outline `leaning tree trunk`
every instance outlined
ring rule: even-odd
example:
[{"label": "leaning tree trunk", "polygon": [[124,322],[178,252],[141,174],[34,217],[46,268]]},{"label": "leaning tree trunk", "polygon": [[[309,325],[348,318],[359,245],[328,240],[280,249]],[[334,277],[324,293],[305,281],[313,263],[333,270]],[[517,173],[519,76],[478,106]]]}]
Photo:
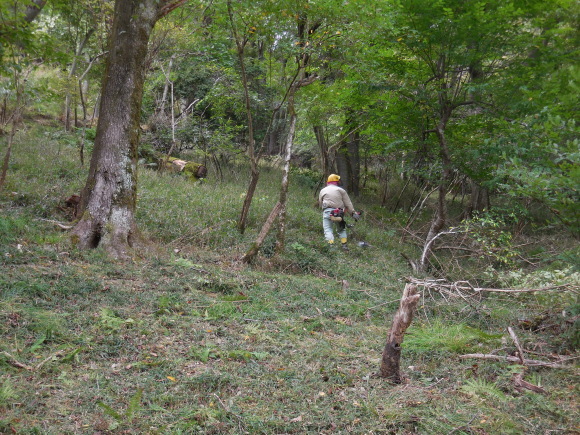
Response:
[{"label": "leaning tree trunk", "polygon": [[136,194],[137,151],[139,139],[139,125],[148,41],[156,20],[186,1],[132,0],[116,0],[114,19],[110,39],[110,47],[102,87],[100,113],[92,158],[87,181],[81,193],[80,219],[73,231],[73,240],[82,250],[102,246],[115,257],[126,257],[136,238],[136,224],[135,220]]}]

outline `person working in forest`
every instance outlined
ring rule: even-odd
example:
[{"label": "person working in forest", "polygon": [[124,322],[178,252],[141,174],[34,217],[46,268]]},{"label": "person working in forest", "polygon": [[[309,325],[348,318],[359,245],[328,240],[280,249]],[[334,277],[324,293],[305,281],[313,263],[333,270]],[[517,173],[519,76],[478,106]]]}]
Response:
[{"label": "person working in forest", "polygon": [[334,246],[334,225],[336,224],[341,243],[343,249],[348,250],[346,226],[344,219],[346,213],[351,214],[356,221],[361,214],[355,211],[351,201],[345,189],[339,186],[340,176],[332,173],[327,180],[327,186],[320,191],[319,198],[319,203],[323,211],[323,228],[326,241],[332,246]]}]

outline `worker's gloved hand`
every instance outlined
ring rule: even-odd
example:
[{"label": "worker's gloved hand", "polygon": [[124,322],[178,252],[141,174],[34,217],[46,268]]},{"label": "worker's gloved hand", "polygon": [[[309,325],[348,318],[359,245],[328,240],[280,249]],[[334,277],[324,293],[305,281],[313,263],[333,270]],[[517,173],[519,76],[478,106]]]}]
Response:
[{"label": "worker's gloved hand", "polygon": [[360,219],[361,215],[361,213],[359,212],[354,211],[352,214],[353,219],[356,221],[358,221]]}]

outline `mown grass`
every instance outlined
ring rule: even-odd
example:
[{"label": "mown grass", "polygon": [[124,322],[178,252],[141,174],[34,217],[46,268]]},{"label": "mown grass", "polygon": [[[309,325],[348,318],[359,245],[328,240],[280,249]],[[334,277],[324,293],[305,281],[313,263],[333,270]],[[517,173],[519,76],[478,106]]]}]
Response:
[{"label": "mown grass", "polygon": [[[319,213],[304,180],[291,184],[286,254],[279,258],[271,257],[271,240],[256,265],[248,267],[239,262],[277,198],[279,174],[275,168],[265,168],[245,235],[237,233],[236,223],[246,186],[244,165],[233,168],[222,183],[211,178],[204,184],[193,186],[177,176],[141,170],[139,181],[138,219],[144,240],[131,262],[116,262],[99,250],[80,253],[71,247],[67,236],[53,221],[67,221],[62,199],[79,191],[88,168],[80,168],[74,140],[56,135],[32,131],[20,137],[10,168],[8,185],[0,199],[0,433],[184,433],[577,433],[578,413],[577,369],[528,368],[525,379],[543,387],[547,393],[518,392],[512,384],[513,367],[505,363],[459,359],[462,353],[514,352],[506,327],[514,327],[531,358],[556,353],[574,357],[577,350],[577,330],[572,323],[578,307],[574,293],[489,296],[471,301],[425,292],[404,344],[402,361],[405,383],[392,386],[376,376],[386,334],[410,269],[398,252],[415,252],[415,246],[401,243],[395,217],[373,205],[371,197],[354,201],[369,212],[351,233],[353,242],[364,240],[373,246],[364,250],[353,245],[350,253],[329,251],[322,240]],[[515,276],[502,275],[511,285],[574,280],[572,273],[547,270]],[[54,156],[55,165],[44,165],[38,155]],[[563,271],[572,263],[560,260]]]}]

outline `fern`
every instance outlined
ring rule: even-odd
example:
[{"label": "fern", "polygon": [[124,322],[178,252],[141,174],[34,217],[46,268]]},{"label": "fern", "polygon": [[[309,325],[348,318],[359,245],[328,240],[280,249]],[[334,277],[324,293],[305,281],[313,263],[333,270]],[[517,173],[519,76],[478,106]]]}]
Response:
[{"label": "fern", "polygon": [[5,379],[0,385],[0,407],[8,405],[10,401],[17,398],[17,394],[13,387],[12,383],[10,379]]},{"label": "fern", "polygon": [[480,378],[475,379],[471,379],[467,380],[465,384],[461,387],[461,391],[471,396],[475,396],[479,397],[483,399],[489,398],[503,402],[507,401],[507,396],[498,388],[497,384],[489,382]]},{"label": "fern", "polygon": [[114,409],[110,406],[100,401],[96,404],[101,407],[107,415],[115,419],[119,423],[126,423],[130,422],[132,418],[135,413],[139,408],[143,392],[143,388],[139,388],[136,392],[131,398],[128,406],[126,411],[122,414]]}]

